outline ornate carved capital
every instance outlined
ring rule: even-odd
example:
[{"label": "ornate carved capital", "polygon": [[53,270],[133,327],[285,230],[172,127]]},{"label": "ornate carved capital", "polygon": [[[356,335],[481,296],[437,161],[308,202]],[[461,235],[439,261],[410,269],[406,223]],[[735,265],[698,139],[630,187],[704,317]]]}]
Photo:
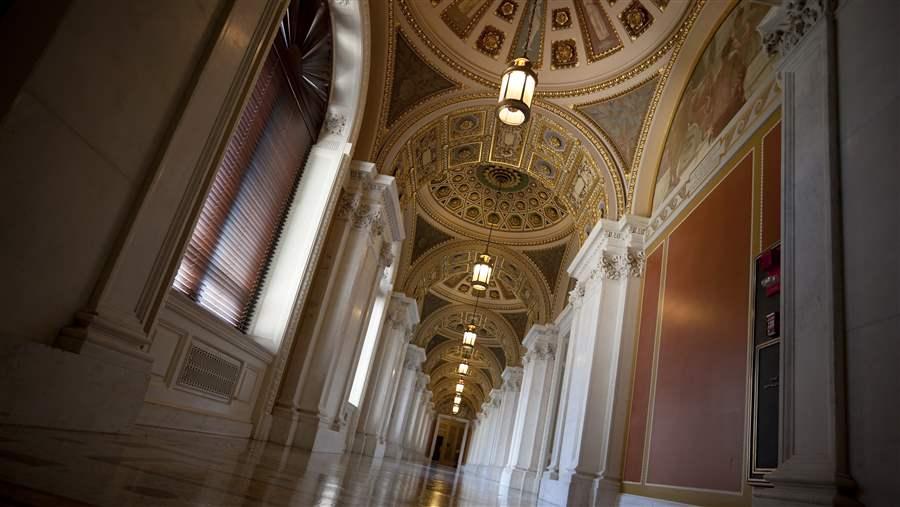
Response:
[{"label": "ornate carved capital", "polygon": [[646,262],[643,250],[636,250],[630,249],[626,257],[626,264],[629,277],[638,278],[643,276]]},{"label": "ornate carved capital", "polygon": [[572,291],[569,292],[569,302],[572,306],[576,308],[581,306],[582,301],[585,291],[583,284],[580,282],[576,282],[576,284]]},{"label": "ornate carved capital", "polygon": [[824,14],[824,0],[785,0],[780,7],[764,20],[759,29],[766,52],[771,56],[784,56],[796,46]]},{"label": "ornate carved capital", "polygon": [[383,242],[381,248],[379,255],[379,266],[386,268],[391,266],[395,260],[394,255],[392,251],[391,244],[387,242]]},{"label": "ornate carved capital", "polygon": [[544,343],[537,345],[528,351],[525,356],[525,364],[529,363],[533,361],[541,361],[554,360],[556,356],[556,345],[552,343]]},{"label": "ornate carved capital", "polygon": [[590,277],[593,281],[595,279],[618,280],[628,277],[637,278],[643,275],[645,264],[645,258],[642,250],[628,249],[627,254],[603,254],[600,260],[599,266],[592,270]]}]

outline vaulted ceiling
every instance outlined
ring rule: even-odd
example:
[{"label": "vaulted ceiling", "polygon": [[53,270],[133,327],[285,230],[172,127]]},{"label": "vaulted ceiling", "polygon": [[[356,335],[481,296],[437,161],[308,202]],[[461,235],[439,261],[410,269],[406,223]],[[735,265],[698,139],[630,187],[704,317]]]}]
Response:
[{"label": "vaulted ceiling", "polygon": [[[371,0],[371,62],[365,126],[354,156],[375,161],[380,171],[397,177],[407,232],[396,288],[417,299],[422,319],[414,342],[427,350],[425,368],[438,410],[450,411],[464,322],[476,321],[479,327],[479,341],[463,400],[463,416],[473,417],[507,366],[520,366],[524,350],[520,342],[532,324],[549,322],[565,307],[570,281],[565,269],[598,219],[616,219],[625,213],[649,214],[657,169],[667,132],[691,72],[709,37],[735,4],[729,0]],[[519,128],[497,122],[495,110],[500,77],[510,59],[525,52],[534,63],[540,80],[531,119]],[[476,254],[483,250],[489,233],[497,262],[491,286],[480,298],[478,313],[472,312],[475,299],[469,280]],[[534,25],[527,27],[533,7]]]}]

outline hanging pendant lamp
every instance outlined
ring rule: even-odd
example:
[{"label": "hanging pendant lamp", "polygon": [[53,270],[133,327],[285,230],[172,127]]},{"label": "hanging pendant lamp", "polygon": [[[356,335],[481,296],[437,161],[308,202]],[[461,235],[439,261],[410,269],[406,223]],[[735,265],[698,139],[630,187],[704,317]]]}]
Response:
[{"label": "hanging pendant lamp", "polygon": [[532,8],[522,56],[513,60],[502,76],[497,114],[500,121],[511,126],[518,126],[528,121],[537,82],[537,75],[534,71],[531,62],[527,59],[528,47],[531,41],[531,35],[534,18],[536,1],[531,1]]}]

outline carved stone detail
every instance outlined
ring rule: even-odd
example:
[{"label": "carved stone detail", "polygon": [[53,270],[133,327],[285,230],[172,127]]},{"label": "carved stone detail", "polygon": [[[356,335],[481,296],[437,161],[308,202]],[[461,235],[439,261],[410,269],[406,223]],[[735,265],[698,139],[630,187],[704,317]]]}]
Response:
[{"label": "carved stone detail", "polygon": [[[329,112],[326,117],[323,123],[322,130],[324,133],[334,135],[343,135],[347,124],[347,119],[344,114],[340,113]],[[337,0],[339,4],[342,0]]]},{"label": "carved stone detail", "polygon": [[529,363],[533,361],[541,361],[554,360],[556,356],[556,345],[552,343],[545,343],[536,345],[525,354],[525,364]]},{"label": "carved stone detail", "polygon": [[386,268],[391,266],[395,260],[394,255],[391,248],[391,244],[385,241],[382,245],[379,255],[379,266]]},{"label": "carved stone detail", "polygon": [[818,21],[824,14],[824,0],[786,0],[779,9],[772,19],[765,22],[760,26],[764,48],[770,56],[784,55],[792,50]]},{"label": "carved stone detail", "polygon": [[585,291],[584,285],[580,282],[576,282],[576,284],[572,291],[569,292],[569,302],[572,306],[576,308],[581,306],[582,301]]}]

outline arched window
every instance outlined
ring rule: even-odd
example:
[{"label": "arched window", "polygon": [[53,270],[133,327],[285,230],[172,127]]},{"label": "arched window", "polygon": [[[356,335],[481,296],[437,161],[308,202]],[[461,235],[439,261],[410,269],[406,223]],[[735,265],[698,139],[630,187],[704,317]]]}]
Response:
[{"label": "arched window", "polygon": [[242,331],[247,330],[288,210],[311,147],[315,143],[325,116],[332,74],[332,50],[331,21],[325,0],[293,0],[289,7],[234,131],[229,140],[172,286],[211,312]]}]

